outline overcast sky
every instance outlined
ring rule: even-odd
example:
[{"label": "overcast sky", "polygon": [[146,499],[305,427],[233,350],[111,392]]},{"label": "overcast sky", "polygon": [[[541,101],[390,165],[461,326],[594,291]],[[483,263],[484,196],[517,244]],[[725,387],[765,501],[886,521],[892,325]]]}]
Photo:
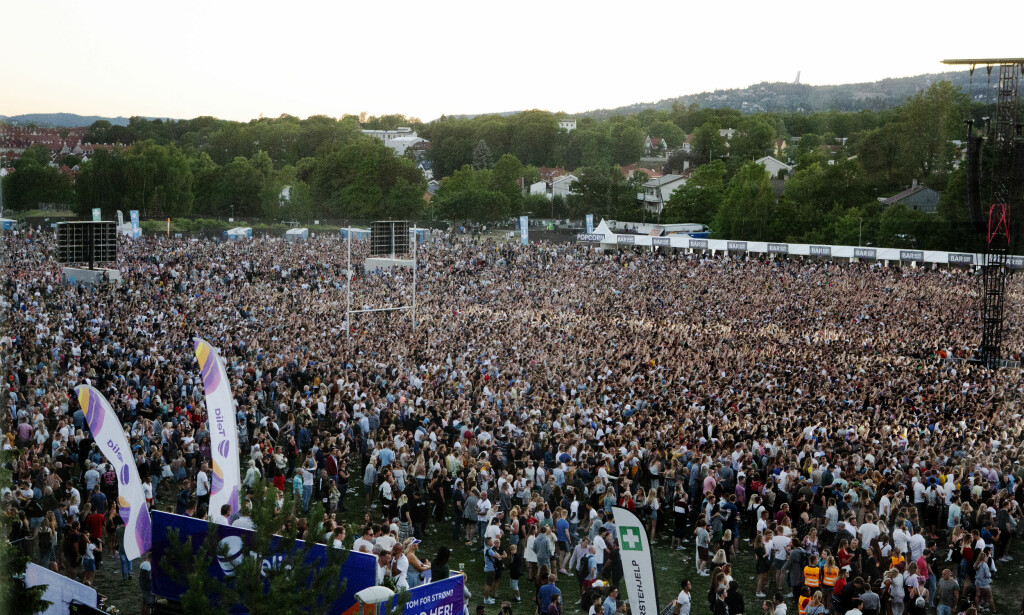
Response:
[{"label": "overcast sky", "polygon": [[[940,63],[943,58],[1024,56],[1024,43],[993,40],[993,28],[969,27],[963,2],[894,0],[849,2],[656,1],[640,3],[621,2],[442,0],[351,2],[343,0],[274,2],[221,0],[154,2],[28,0],[6,4],[0,22],[6,61],[0,75],[0,115],[42,112],[186,118],[204,115],[242,121],[257,117],[401,113],[430,121],[443,114],[471,114],[536,108],[573,113],[768,81],[792,81],[800,70],[802,84],[830,84],[866,81],[949,70]],[[1002,23],[1022,23],[1024,4],[1021,0],[985,2],[986,16]]]}]

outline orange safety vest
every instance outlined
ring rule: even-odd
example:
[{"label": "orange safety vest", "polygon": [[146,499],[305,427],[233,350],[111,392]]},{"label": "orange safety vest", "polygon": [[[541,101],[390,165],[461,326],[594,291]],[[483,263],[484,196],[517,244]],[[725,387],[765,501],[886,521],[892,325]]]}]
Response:
[{"label": "orange safety vest", "polygon": [[827,587],[834,587],[835,583],[838,578],[839,572],[839,567],[825,567],[824,570],[823,585]]},{"label": "orange safety vest", "polygon": [[798,599],[798,609],[800,615],[806,615],[806,607],[807,603],[812,599],[806,596],[800,596]]},{"label": "orange safety vest", "polygon": [[805,566],[803,570],[804,580],[804,585],[811,588],[817,588],[820,583],[820,568],[816,566]]},{"label": "orange safety vest", "polygon": [[890,557],[891,563],[891,568],[896,568],[901,564],[905,564],[905,558],[901,555],[899,556],[894,556]]}]

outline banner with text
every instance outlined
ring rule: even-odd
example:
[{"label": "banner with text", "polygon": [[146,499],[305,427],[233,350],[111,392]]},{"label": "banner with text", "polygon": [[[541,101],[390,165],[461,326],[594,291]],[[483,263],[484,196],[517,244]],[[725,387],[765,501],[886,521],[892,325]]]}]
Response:
[{"label": "banner with text", "polygon": [[[460,573],[453,573],[448,579],[440,580],[418,586],[410,590],[409,598],[404,606],[403,615],[462,615],[464,611],[464,584],[465,576]],[[397,598],[393,601],[393,606],[397,606]]]},{"label": "banner with text", "polygon": [[522,245],[528,245],[529,241],[529,227],[528,229],[529,220],[528,216],[521,216],[520,219],[521,241]]},{"label": "banner with text", "polygon": [[85,414],[85,419],[93,438],[105,457],[112,465],[118,477],[118,495],[117,499],[119,515],[125,524],[124,549],[129,559],[136,559],[149,550],[152,536],[150,516],[140,478],[129,444],[120,420],[104,396],[92,386],[80,385],[75,388],[81,408]]},{"label": "banner with text", "polygon": [[613,514],[620,551],[621,564],[627,589],[631,614],[636,615],[658,615],[659,611],[657,599],[655,578],[650,546],[644,524],[629,510],[619,507],[613,507]]},{"label": "banner with text", "polygon": [[[158,596],[177,601],[186,589],[175,583],[166,568],[171,562],[163,562],[169,543],[168,530],[177,530],[179,542],[184,543],[191,538],[193,551],[198,551],[206,539],[211,524],[207,521],[155,510],[153,516],[154,541],[153,546],[153,593]],[[345,591],[339,599],[332,604],[328,611],[332,615],[354,615],[360,609],[354,594],[375,584],[376,559],[370,554],[350,551],[341,567],[339,577],[346,581]],[[225,525],[215,525],[220,548],[207,570],[210,577],[220,579],[232,576],[234,568],[242,558],[255,555],[245,547],[255,532],[251,530]],[[325,562],[327,557],[326,547],[321,544],[312,544],[305,557],[305,563]],[[269,568],[280,566],[284,555],[263,557],[262,567]],[[307,545],[302,541],[295,541],[294,549],[304,549]],[[271,543],[271,550],[277,548],[275,541]]]},{"label": "banner with text", "polygon": [[212,470],[209,511],[218,515],[224,504],[230,504],[232,514],[239,510],[240,476],[239,447],[234,404],[226,371],[216,349],[200,338],[194,338],[195,354],[200,366],[210,430]]},{"label": "banner with text", "polygon": [[586,214],[586,234],[592,234],[594,230],[593,221],[593,214]]}]

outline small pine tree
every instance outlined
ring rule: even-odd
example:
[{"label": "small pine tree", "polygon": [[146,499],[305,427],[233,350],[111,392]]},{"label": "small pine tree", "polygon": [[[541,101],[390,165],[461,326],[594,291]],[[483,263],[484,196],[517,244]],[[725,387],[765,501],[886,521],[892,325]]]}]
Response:
[{"label": "small pine tree", "polygon": [[[300,547],[297,543],[297,526],[295,521],[301,513],[296,499],[287,491],[282,511],[277,510],[276,499],[277,491],[264,480],[254,484],[250,517],[257,528],[235,562],[232,577],[215,578],[207,573],[217,556],[227,557],[226,547],[220,548],[216,526],[211,523],[206,539],[194,554],[191,537],[183,543],[174,529],[169,535],[169,547],[161,566],[177,584],[188,587],[180,599],[184,612],[217,615],[228,615],[234,605],[242,607],[252,615],[287,613],[327,614],[332,604],[345,592],[345,582],[338,577],[348,551],[326,548],[327,558],[322,566],[306,561],[310,550],[323,534],[322,526],[314,524],[307,531],[308,540]],[[318,501],[310,506],[308,519],[323,519],[323,509]],[[264,560],[274,561],[277,566],[263,567]]]},{"label": "small pine tree", "polygon": [[[43,585],[27,588],[24,583],[24,576],[30,559],[22,553],[20,549],[9,541],[9,532],[12,524],[18,522],[19,518],[6,515],[5,521],[0,527],[0,603],[2,611],[11,615],[33,615],[50,607],[52,603],[42,599],[47,586]],[[13,485],[12,476],[7,464],[12,460],[13,451],[7,451],[0,455],[0,488],[9,488]]]},{"label": "small pine tree", "polygon": [[480,170],[490,168],[492,163],[491,160],[492,156],[491,151],[485,140],[481,139],[478,143],[474,150],[473,159],[473,169]]}]

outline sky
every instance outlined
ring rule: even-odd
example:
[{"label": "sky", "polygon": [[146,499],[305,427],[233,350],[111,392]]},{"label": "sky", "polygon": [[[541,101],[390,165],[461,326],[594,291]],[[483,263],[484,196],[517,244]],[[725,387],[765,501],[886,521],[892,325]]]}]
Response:
[{"label": "sky", "polygon": [[[860,82],[950,70],[939,62],[950,57],[1024,57],[1024,43],[992,40],[992,28],[969,27],[962,2],[897,0],[752,2],[651,1],[638,4],[572,0],[504,2],[445,0],[355,2],[351,0],[274,2],[223,0],[152,2],[34,0],[8,3],[0,18],[0,40],[4,41],[6,61],[0,75],[0,114],[68,112],[86,115],[188,118],[204,115],[242,121],[258,117],[398,113],[428,121],[445,114],[472,114],[533,109],[575,113],[769,81],[792,81],[801,70],[801,83],[816,85]],[[1019,0],[986,1],[986,16],[1007,23],[1022,23],[1024,3]]]}]

